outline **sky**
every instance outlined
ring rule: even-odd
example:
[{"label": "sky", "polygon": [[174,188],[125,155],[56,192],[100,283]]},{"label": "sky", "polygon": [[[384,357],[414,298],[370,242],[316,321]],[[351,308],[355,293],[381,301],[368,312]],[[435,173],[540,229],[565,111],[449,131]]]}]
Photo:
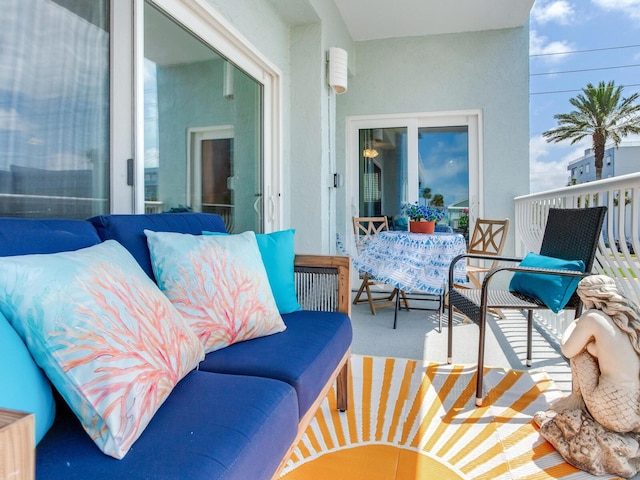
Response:
[{"label": "sky", "polygon": [[[443,131],[439,128],[434,131],[426,129],[420,131],[418,143],[419,156],[420,160],[418,165],[419,179],[419,186],[423,188],[431,188],[432,195],[440,194],[444,196],[444,204],[448,206],[466,200],[468,205],[469,192],[468,169],[468,134],[466,128],[458,131]],[[423,201],[420,188],[418,195],[419,202]]]},{"label": "sky", "polygon": [[[530,20],[530,193],[564,187],[569,181],[568,163],[585,155],[584,150],[591,147],[590,138],[573,145],[569,142],[549,143],[543,138],[542,133],[557,126],[556,114],[567,113],[575,109],[568,100],[577,96],[589,82],[595,86],[600,82],[614,81],[616,85],[623,86],[623,98],[640,92],[640,0],[535,0]],[[640,141],[640,136],[623,138],[623,142]]]}]

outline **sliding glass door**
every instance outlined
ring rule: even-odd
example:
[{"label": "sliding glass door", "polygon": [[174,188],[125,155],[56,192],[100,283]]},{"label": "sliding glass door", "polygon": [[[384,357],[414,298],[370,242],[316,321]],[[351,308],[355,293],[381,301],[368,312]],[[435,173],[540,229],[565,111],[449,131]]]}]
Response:
[{"label": "sliding glass door", "polygon": [[418,128],[418,202],[439,207],[445,211],[445,218],[440,222],[448,225],[458,230],[458,219],[469,207],[469,159],[468,126],[431,127]]},{"label": "sliding glass door", "polygon": [[262,230],[262,112],[262,88],[260,84],[171,18],[146,2],[144,12],[144,40],[145,76],[144,92],[145,114],[144,124],[145,132],[144,148],[145,164],[145,211],[196,211],[221,214],[229,231]]},{"label": "sliding glass door", "polygon": [[469,125],[421,126],[419,122],[405,120],[406,126],[358,128],[358,191],[359,205],[358,216],[387,216],[393,228],[405,230],[407,225],[400,212],[402,203],[407,202],[433,205],[445,210],[445,217],[440,223],[457,229],[459,216],[470,207],[470,182]]},{"label": "sliding glass door", "polygon": [[204,2],[185,2],[181,0],[84,1],[66,0],[0,0],[3,19],[0,41],[0,216],[85,218],[98,214],[191,211],[220,213],[231,231],[270,231],[278,228],[281,220],[280,157],[279,77],[270,65],[224,27],[224,22],[210,21],[218,14]]},{"label": "sliding glass door", "polygon": [[109,104],[110,26],[109,2],[105,0],[82,2],[38,0],[0,0],[3,26],[0,33],[0,216],[88,218],[93,215],[110,212],[109,188],[110,158]]},{"label": "sliding glass door", "polygon": [[359,130],[359,194],[360,204],[359,211],[361,216],[377,216],[386,215],[393,217],[399,213],[401,202],[406,201],[407,195],[407,127],[390,127],[388,128],[364,129]]}]

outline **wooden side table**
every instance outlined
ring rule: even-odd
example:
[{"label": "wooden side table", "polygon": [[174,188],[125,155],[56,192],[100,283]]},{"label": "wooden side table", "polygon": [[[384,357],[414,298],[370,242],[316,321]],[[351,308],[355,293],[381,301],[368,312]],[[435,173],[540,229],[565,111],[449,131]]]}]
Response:
[{"label": "wooden side table", "polygon": [[35,476],[35,415],[12,410],[0,409],[0,480],[34,480]]}]

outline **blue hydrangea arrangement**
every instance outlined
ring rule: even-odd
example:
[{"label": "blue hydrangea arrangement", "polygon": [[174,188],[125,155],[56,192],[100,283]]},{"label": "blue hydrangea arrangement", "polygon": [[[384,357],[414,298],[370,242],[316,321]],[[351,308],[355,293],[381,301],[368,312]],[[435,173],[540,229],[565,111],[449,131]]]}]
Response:
[{"label": "blue hydrangea arrangement", "polygon": [[401,213],[413,221],[419,221],[423,219],[427,221],[440,221],[444,216],[444,210],[438,207],[427,205],[421,205],[416,202],[414,203],[403,203],[401,206]]}]

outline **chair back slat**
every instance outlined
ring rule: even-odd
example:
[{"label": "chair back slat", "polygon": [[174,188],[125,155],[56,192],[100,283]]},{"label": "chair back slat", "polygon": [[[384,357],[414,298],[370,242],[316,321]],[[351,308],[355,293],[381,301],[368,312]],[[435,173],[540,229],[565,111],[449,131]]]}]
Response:
[{"label": "chair back slat", "polygon": [[500,255],[504,247],[506,241],[509,225],[509,219],[499,220],[477,219],[468,247],[468,253],[491,255]]},{"label": "chair back slat", "polygon": [[387,217],[382,216],[380,217],[353,217],[353,221],[354,233],[357,235],[362,235],[369,236],[374,235],[383,231],[388,231],[389,229]]},{"label": "chair back slat", "polygon": [[378,217],[353,217],[353,224],[356,249],[356,253],[359,255],[364,249],[373,236],[383,231],[388,231],[389,227],[387,217],[383,216]]},{"label": "chair back slat", "polygon": [[549,209],[547,221],[540,251],[541,255],[570,260],[582,260],[585,265],[585,272],[591,272],[607,207],[592,207],[590,208],[562,209]]}]

